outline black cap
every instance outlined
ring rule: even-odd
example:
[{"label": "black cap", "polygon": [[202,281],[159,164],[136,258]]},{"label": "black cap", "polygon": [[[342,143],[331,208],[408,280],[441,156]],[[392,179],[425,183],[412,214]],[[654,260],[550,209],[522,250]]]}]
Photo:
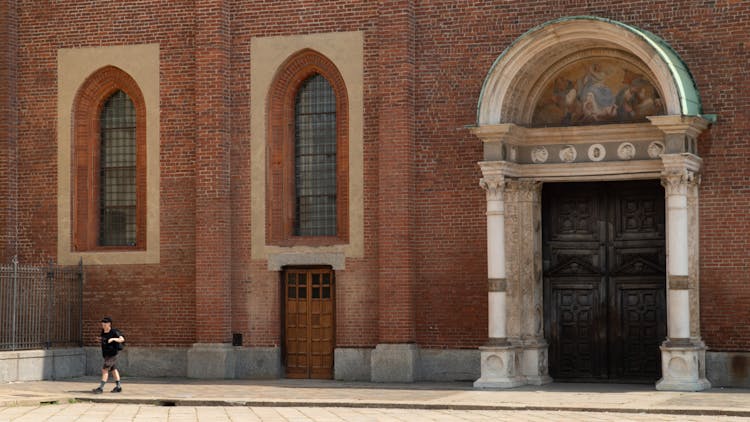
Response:
[{"label": "black cap", "polygon": [[102,318],[101,322],[104,323],[112,323],[112,319],[109,317],[105,317],[103,318]]}]

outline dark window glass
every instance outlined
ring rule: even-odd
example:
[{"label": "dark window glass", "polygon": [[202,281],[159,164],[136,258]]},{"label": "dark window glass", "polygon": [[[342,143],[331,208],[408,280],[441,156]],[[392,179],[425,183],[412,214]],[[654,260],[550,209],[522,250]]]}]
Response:
[{"label": "dark window glass", "polygon": [[296,96],[295,109],[295,192],[296,196],[295,209],[294,236],[336,236],[336,195],[337,189],[336,170],[336,102],[334,92],[330,84],[323,76],[317,74],[310,77],[302,83]]},{"label": "dark window glass", "polygon": [[123,91],[117,91],[105,103],[100,116],[101,137],[100,160],[100,199],[99,206],[100,214],[99,245],[104,246],[135,246],[136,242],[136,127],[135,108],[130,98]]}]

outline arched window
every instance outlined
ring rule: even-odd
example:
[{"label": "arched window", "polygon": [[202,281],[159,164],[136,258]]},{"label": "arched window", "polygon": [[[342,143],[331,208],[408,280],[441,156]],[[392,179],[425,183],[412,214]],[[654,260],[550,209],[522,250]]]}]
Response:
[{"label": "arched window", "polygon": [[104,104],[100,119],[100,150],[99,237],[98,243],[102,246],[136,246],[136,123],[135,108],[129,97],[119,89]]},{"label": "arched window", "polygon": [[337,151],[336,126],[336,99],[332,87],[322,75],[315,74],[306,79],[301,85],[296,95],[295,108],[295,150],[294,154],[295,186],[295,203],[294,236],[336,236],[336,155]]},{"label": "arched window", "polygon": [[334,64],[324,56],[312,50],[303,50],[290,58],[283,64],[273,83],[269,95],[268,132],[267,225],[267,241],[272,244],[287,245],[318,245],[348,242],[348,99],[343,79]]},{"label": "arched window", "polygon": [[146,152],[145,105],[142,93],[133,79],[120,69],[110,66],[101,69],[88,78],[78,92],[74,106],[73,203],[73,246],[76,251],[120,249],[145,249],[146,243]]}]

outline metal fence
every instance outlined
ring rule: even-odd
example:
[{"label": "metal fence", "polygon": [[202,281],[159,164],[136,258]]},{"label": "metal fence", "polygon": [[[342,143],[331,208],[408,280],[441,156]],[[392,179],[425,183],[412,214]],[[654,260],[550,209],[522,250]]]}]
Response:
[{"label": "metal fence", "polygon": [[76,266],[61,266],[51,263],[46,266],[19,265],[16,256],[10,265],[0,265],[0,350],[22,350],[71,346],[82,346],[83,274],[82,261]]}]

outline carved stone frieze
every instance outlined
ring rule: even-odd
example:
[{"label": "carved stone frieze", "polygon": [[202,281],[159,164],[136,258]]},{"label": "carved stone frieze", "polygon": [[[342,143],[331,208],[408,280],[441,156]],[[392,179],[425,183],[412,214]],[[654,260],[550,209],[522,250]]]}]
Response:
[{"label": "carved stone frieze", "polygon": [[598,143],[590,146],[588,150],[588,157],[591,161],[598,162],[604,160],[606,156],[606,148],[602,144]]},{"label": "carved stone frieze", "polygon": [[688,218],[688,267],[689,278],[688,282],[689,286],[690,316],[690,334],[692,338],[700,338],[700,316],[699,312],[700,306],[700,276],[699,272],[700,266],[700,258],[699,254],[700,248],[699,201],[699,194],[700,174],[695,179],[695,183],[688,186],[687,196]]},{"label": "carved stone frieze", "polygon": [[531,154],[532,162],[538,164],[545,163],[549,157],[549,153],[547,149],[543,146],[538,146],[532,150]]},{"label": "carved stone frieze", "polygon": [[623,160],[630,160],[634,158],[636,154],[636,150],[634,145],[629,142],[624,142],[618,147],[617,152],[618,157]]},{"label": "carved stone frieze", "polygon": [[660,158],[660,157],[665,150],[665,146],[662,142],[658,141],[654,141],[649,144],[649,145],[647,149],[648,154],[650,158],[655,159]]}]

